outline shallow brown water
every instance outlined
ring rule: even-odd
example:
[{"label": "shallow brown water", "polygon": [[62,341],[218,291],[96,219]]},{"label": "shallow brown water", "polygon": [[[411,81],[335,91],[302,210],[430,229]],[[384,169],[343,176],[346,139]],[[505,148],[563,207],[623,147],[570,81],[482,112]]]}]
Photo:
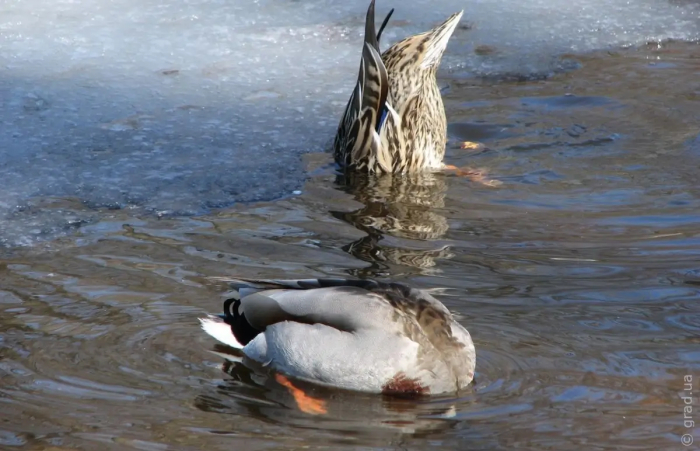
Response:
[{"label": "shallow brown water", "polygon": [[[271,203],[241,205],[206,217],[182,219],[131,218],[127,212],[104,212],[102,221],[79,230],[81,234],[6,255],[0,265],[0,449],[92,449],[191,450],[338,448],[351,449],[683,449],[681,435],[690,434],[700,442],[700,429],[683,427],[684,375],[693,377],[693,419],[700,424],[700,188],[700,52],[697,45],[675,45],[577,57],[583,68],[548,80],[529,82],[450,81],[446,99],[452,139],[482,141],[489,149],[474,155],[450,145],[448,163],[485,168],[504,184],[496,189],[451,176],[346,181],[333,175],[328,154],[308,157],[310,177],[301,196]],[[313,418],[296,410],[290,395],[263,371],[224,362],[211,352],[215,343],[198,329],[197,317],[219,309],[224,285],[208,277],[234,274],[259,277],[354,276],[388,277],[433,290],[470,330],[478,348],[477,376],[473,389],[456,397],[400,400],[308,387],[311,392],[328,400],[329,415]],[[78,207],[71,199],[46,199],[47,208]]]}]

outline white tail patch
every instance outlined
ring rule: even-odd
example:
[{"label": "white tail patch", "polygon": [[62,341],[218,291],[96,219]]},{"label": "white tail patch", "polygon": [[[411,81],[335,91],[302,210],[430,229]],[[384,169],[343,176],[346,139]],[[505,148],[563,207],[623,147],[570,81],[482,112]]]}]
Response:
[{"label": "white tail patch", "polygon": [[239,343],[234,336],[231,330],[231,326],[227,324],[220,318],[213,316],[209,316],[204,318],[198,318],[201,324],[201,328],[208,334],[222,343],[237,349],[243,349],[244,346]]}]

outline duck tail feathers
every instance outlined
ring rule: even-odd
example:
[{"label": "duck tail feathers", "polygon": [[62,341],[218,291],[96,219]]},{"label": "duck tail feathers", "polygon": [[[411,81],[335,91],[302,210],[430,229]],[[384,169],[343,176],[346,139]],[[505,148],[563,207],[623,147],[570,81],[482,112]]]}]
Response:
[{"label": "duck tail feathers", "polygon": [[437,67],[446,48],[449,40],[453,33],[462,16],[463,10],[452,15],[440,25],[427,33],[427,47],[421,64],[422,68]]},{"label": "duck tail feathers", "polygon": [[231,326],[224,322],[220,317],[210,315],[199,319],[201,328],[208,334],[220,342],[233,348],[238,349],[243,349],[244,346],[237,341],[231,329]]}]

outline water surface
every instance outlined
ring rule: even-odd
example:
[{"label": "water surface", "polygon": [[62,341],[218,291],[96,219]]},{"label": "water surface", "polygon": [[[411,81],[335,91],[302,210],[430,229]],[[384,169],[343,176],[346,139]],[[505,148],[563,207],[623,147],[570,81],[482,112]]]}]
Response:
[{"label": "water surface", "polygon": [[[328,154],[311,154],[304,160],[309,176],[299,196],[266,203],[245,203],[201,217],[175,218],[136,217],[127,210],[92,209],[71,198],[40,198],[43,211],[80,210],[96,217],[89,225],[77,224],[73,235],[27,248],[7,249],[0,262],[0,447],[4,449],[84,449],[192,450],[337,448],[342,449],[681,449],[680,436],[689,432],[700,441],[700,430],[682,426],[684,375],[700,384],[700,141],[700,77],[696,44],[668,45],[574,57],[581,69],[553,77],[528,82],[443,78],[450,128],[449,163],[483,169],[503,184],[495,189],[461,177],[440,175],[350,180],[335,175]],[[199,331],[196,317],[219,310],[225,285],[211,277],[233,275],[259,277],[351,276],[389,278],[433,290],[473,334],[478,354],[476,383],[463,394],[418,400],[399,400],[311,387],[308,391],[327,400],[329,413],[320,419],[297,411],[290,395],[262,370],[222,361],[212,340]],[[461,140],[481,141],[487,149],[473,153],[458,148]]]}]

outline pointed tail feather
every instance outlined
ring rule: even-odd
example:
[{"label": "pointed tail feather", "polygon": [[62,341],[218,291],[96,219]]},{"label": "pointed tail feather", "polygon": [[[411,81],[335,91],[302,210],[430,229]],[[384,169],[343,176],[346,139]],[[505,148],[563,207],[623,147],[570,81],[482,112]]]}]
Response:
[{"label": "pointed tail feather", "polygon": [[378,52],[380,52],[379,46],[379,42],[381,35],[392,15],[393,15],[394,9],[392,8],[387,15],[380,26],[378,31],[376,31],[375,22],[375,0],[372,0],[368,8],[365,25],[365,43],[369,43]]},{"label": "pointed tail feather", "polygon": [[[393,7],[387,15],[381,25],[377,33],[377,42],[379,42],[382,33],[394,11]],[[379,51],[379,48],[376,49]]]},{"label": "pointed tail feather", "polygon": [[462,16],[463,10],[450,16],[447,20],[437,27],[427,33],[427,48],[424,54],[421,66],[424,68],[433,67],[437,67],[446,48],[447,44]]},{"label": "pointed tail feather", "polygon": [[378,39],[375,26],[375,0],[372,0],[369,5],[366,17],[365,28],[365,34],[364,38],[365,42],[371,45],[374,49],[379,50]]}]

